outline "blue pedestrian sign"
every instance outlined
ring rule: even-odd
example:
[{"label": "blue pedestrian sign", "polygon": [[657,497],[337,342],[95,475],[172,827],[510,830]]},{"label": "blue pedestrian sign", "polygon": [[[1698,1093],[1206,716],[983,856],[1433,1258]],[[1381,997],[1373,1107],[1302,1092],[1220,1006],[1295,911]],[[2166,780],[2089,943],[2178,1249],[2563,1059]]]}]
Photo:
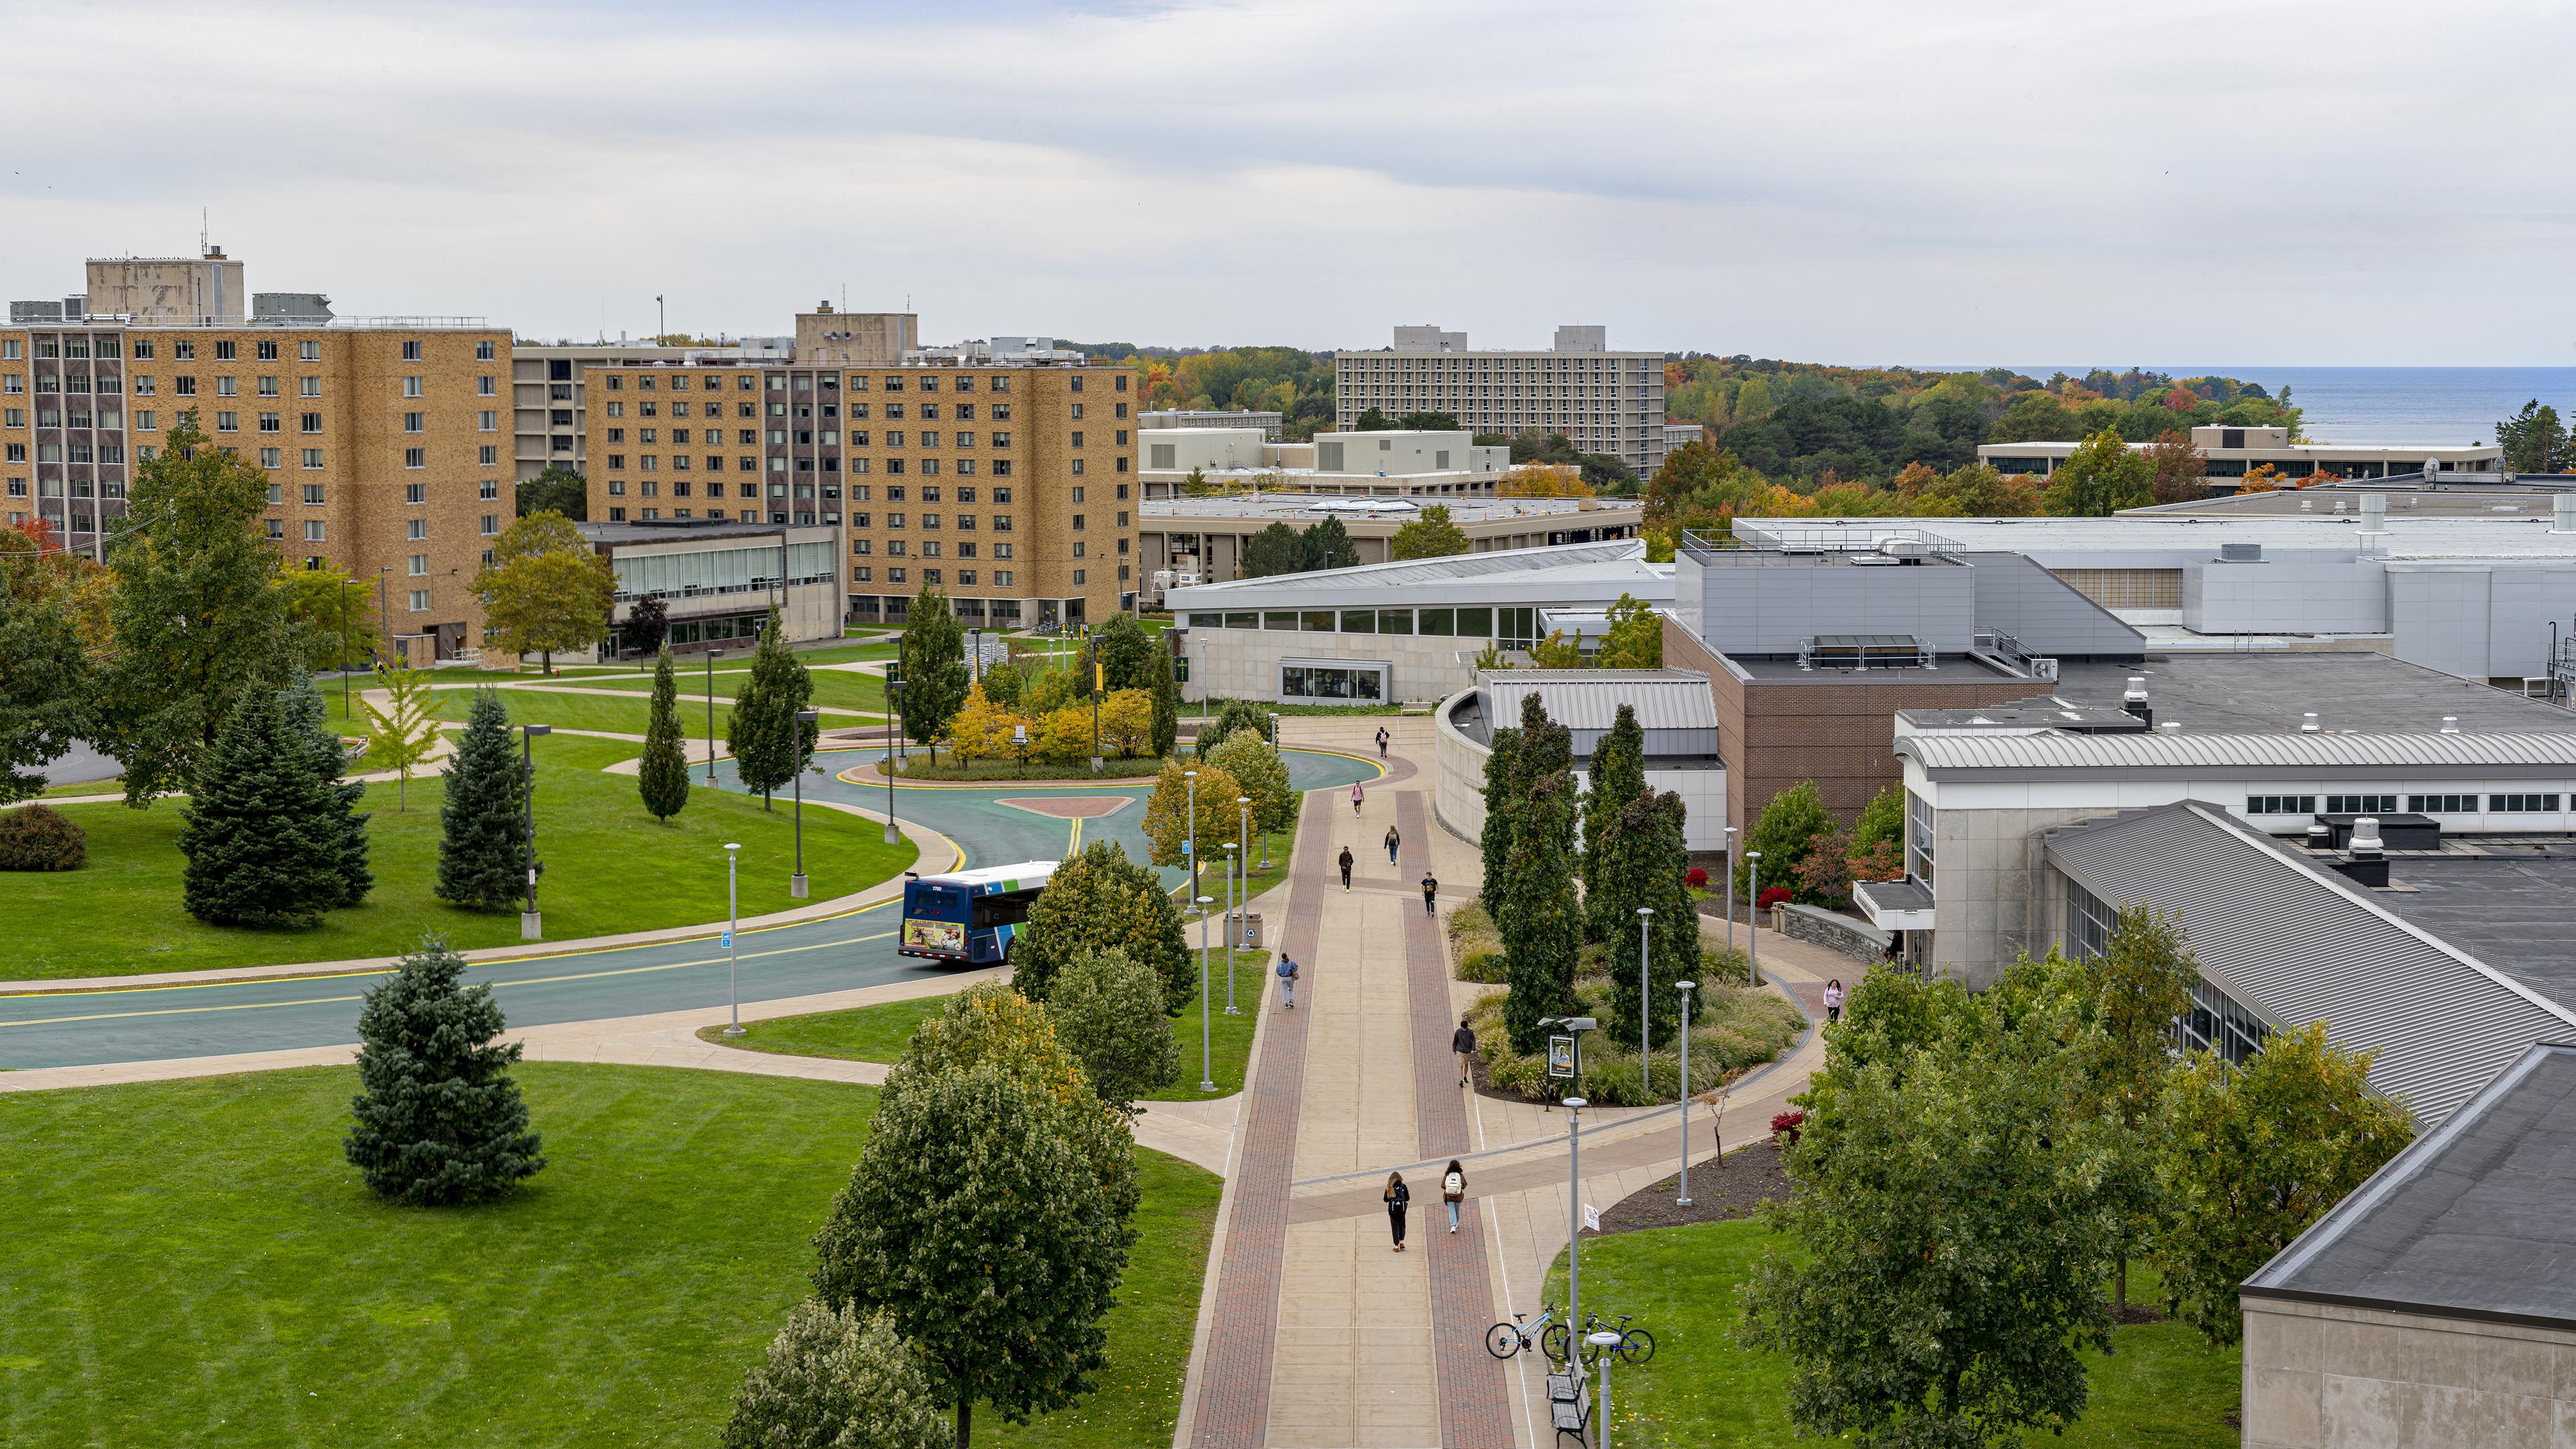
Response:
[{"label": "blue pedestrian sign", "polygon": [[733,942],[733,932],[729,929],[720,933],[720,946],[727,949],[731,949]]}]

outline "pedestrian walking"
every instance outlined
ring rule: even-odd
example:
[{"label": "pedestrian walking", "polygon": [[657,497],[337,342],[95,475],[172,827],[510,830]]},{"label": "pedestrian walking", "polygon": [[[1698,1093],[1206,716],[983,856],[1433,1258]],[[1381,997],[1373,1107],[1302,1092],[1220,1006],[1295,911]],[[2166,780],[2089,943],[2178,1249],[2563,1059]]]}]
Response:
[{"label": "pedestrian walking", "polygon": [[1338,861],[1342,885],[1346,893],[1350,891],[1355,858],[1349,847],[1345,845],[1339,854]]},{"label": "pedestrian walking", "polygon": [[1275,973],[1279,979],[1282,992],[1283,1010],[1294,1010],[1294,990],[1299,971],[1298,963],[1283,952],[1275,968]]},{"label": "pedestrian walking", "polygon": [[1390,732],[1382,725],[1376,732],[1375,738],[1382,762],[1387,759],[1391,737]]},{"label": "pedestrian walking", "polygon": [[1355,782],[1352,792],[1352,801],[1355,817],[1359,816],[1364,800],[1364,792],[1361,784]]},{"label": "pedestrian walking", "polygon": [[1396,827],[1391,824],[1382,840],[1386,848],[1390,866],[1397,864],[1401,837]]},{"label": "pedestrian walking", "polygon": [[1442,1193],[1448,1216],[1448,1231],[1454,1235],[1459,1229],[1460,1208],[1465,1188],[1465,1180],[1461,1163],[1453,1158],[1447,1165],[1442,1180]]},{"label": "pedestrian walking", "polygon": [[1387,1208],[1394,1252],[1400,1253],[1405,1250],[1406,1222],[1410,1199],[1410,1191],[1399,1172],[1391,1172],[1383,1196]]},{"label": "pedestrian walking", "polygon": [[1829,1024],[1837,1023],[1845,998],[1845,990],[1838,978],[1829,981],[1823,991],[1822,998],[1827,1012]]},{"label": "pedestrian walking", "polygon": [[1426,869],[1426,875],[1421,879],[1421,884],[1425,906],[1426,915],[1436,914],[1436,895],[1438,883],[1434,875]]},{"label": "pedestrian walking", "polygon": [[1452,1038],[1452,1051],[1458,1057],[1459,1073],[1459,1086],[1466,1087],[1470,1077],[1470,1063],[1477,1046],[1477,1039],[1466,1016],[1462,1016]]}]

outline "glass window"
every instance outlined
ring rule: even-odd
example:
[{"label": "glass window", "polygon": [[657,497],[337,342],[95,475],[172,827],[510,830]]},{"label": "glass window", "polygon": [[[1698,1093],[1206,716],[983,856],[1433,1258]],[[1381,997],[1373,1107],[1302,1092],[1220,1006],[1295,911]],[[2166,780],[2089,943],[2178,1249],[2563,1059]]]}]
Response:
[{"label": "glass window", "polygon": [[1263,615],[1264,627],[1269,630],[1294,631],[1299,628],[1299,614],[1293,611],[1269,611]]},{"label": "glass window", "polygon": [[1337,620],[1336,612],[1329,610],[1305,611],[1300,614],[1303,632],[1334,632]]},{"label": "glass window", "polygon": [[1188,628],[1218,628],[1223,626],[1221,613],[1199,613],[1195,612],[1188,615]]},{"label": "glass window", "polygon": [[1372,634],[1377,632],[1375,610],[1342,610],[1340,614],[1340,632],[1358,634]]},{"label": "glass window", "polygon": [[1907,869],[1910,876],[1928,886],[1932,884],[1934,877],[1935,836],[1934,832],[1935,812],[1923,798],[1909,791],[1906,796],[1907,810],[1906,835]]},{"label": "glass window", "polygon": [[1225,617],[1225,627],[1233,629],[1257,629],[1259,625],[1259,615],[1254,612],[1229,612]]},{"label": "glass window", "polygon": [[1452,636],[1455,632],[1455,610],[1446,608],[1434,609],[1418,610],[1418,627],[1416,632],[1422,635],[1441,636]]},{"label": "glass window", "polygon": [[1488,607],[1463,607],[1456,610],[1456,636],[1468,638],[1493,638],[1493,610]]},{"label": "glass window", "polygon": [[1410,609],[1380,609],[1378,613],[1378,632],[1391,635],[1409,635],[1414,633],[1414,611]]}]

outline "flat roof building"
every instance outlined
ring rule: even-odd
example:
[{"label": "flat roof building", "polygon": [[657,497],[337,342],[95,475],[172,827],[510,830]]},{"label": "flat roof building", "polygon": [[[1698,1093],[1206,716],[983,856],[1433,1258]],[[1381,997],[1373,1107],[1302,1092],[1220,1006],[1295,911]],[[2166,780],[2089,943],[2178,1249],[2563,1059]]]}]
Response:
[{"label": "flat roof building", "polygon": [[1275,410],[1206,409],[1176,409],[1147,410],[1137,413],[1139,428],[1146,430],[1217,428],[1247,428],[1257,431],[1268,441],[1280,441],[1285,428],[1285,414]]},{"label": "flat roof building", "polygon": [[600,647],[602,659],[638,653],[642,645],[625,637],[635,606],[650,597],[662,600],[668,627],[667,641],[677,654],[716,648],[747,650],[756,644],[768,607],[778,604],[787,640],[794,643],[839,636],[843,607],[838,564],[839,530],[698,518],[578,525],[583,536],[610,564],[617,577],[611,639]]},{"label": "flat roof building", "polygon": [[[2206,457],[2204,480],[2215,488],[2233,490],[2251,471],[2268,463],[2279,477],[2295,481],[2329,477],[2345,479],[2382,479],[2411,474],[2421,476],[2493,470],[2502,456],[2497,445],[2347,445],[2290,441],[2290,429],[2284,426],[2235,427],[2212,425],[2189,428],[2189,439]],[[2081,441],[2034,441],[1980,444],[1978,458],[2004,473],[2049,477],[2082,445]],[[2144,452],[2151,444],[2129,443],[2131,452]]]},{"label": "flat roof building", "polygon": [[1389,563],[1394,535],[1430,507],[1444,507],[1475,553],[1634,538],[1642,524],[1642,506],[1634,501],[1580,499],[1376,498],[1290,493],[1263,494],[1149,499],[1143,504],[1140,546],[1149,596],[1158,593],[1153,576],[1169,569],[1176,577],[1161,584],[1167,589],[1185,572],[1197,583],[1217,583],[1240,578],[1245,545],[1275,522],[1302,530],[1329,518],[1339,519],[1352,540],[1359,564]]},{"label": "flat roof building", "polygon": [[1633,710],[1642,730],[1647,787],[1677,794],[1685,804],[1685,847],[1697,853],[1724,849],[1727,771],[1718,747],[1719,730],[1707,676],[1686,671],[1606,669],[1553,670],[1521,669],[1477,672],[1472,685],[1442,702],[1436,714],[1434,811],[1443,826],[1468,841],[1480,839],[1485,820],[1484,783],[1494,727],[1516,725],[1525,699],[1535,695],[1553,720],[1569,728],[1580,791],[1589,789],[1584,769],[1623,705]]},{"label": "flat roof building", "polygon": [[1420,498],[1492,497],[1512,465],[1508,446],[1475,444],[1470,432],[1397,430],[1362,433],[1321,432],[1305,443],[1283,443],[1267,440],[1251,427],[1158,429],[1139,441],[1146,498],[1179,498],[1190,487],[1207,487]]},{"label": "flat roof building", "polygon": [[1617,455],[1641,476],[1651,476],[1666,454],[1662,353],[1609,351],[1602,326],[1560,326],[1550,350],[1468,350],[1465,333],[1443,331],[1433,326],[1399,326],[1388,350],[1335,352],[1337,426],[1351,429],[1370,408],[1393,420],[1424,412],[1447,414],[1472,433],[1516,434],[1529,429],[1564,435],[1580,452]]}]

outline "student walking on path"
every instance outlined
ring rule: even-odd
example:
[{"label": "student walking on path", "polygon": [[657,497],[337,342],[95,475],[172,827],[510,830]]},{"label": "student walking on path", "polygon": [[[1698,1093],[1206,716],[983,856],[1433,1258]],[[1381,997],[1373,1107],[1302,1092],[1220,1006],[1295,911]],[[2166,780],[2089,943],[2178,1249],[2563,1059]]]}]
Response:
[{"label": "student walking on path", "polygon": [[1454,1234],[1459,1230],[1461,1204],[1465,1188],[1465,1180],[1461,1163],[1453,1158],[1447,1165],[1442,1180],[1442,1194],[1447,1210],[1449,1232]]},{"label": "student walking on path", "polygon": [[1401,837],[1399,831],[1391,824],[1383,839],[1387,852],[1390,867],[1397,865]]},{"label": "student walking on path", "polygon": [[1299,970],[1298,964],[1283,952],[1275,969],[1281,985],[1283,1010],[1294,1010],[1294,990]]},{"label": "student walking on path", "polygon": [[1364,792],[1361,784],[1355,783],[1353,787],[1351,800],[1356,818],[1360,814],[1364,800]]},{"label": "student walking on path", "polygon": [[1382,725],[1376,732],[1375,739],[1382,762],[1387,760],[1391,737],[1390,732]]},{"label": "student walking on path", "polygon": [[1845,990],[1839,979],[1835,978],[1828,982],[1822,994],[1823,1003],[1827,1011],[1829,1024],[1837,1023],[1845,998]]},{"label": "student walking on path", "polygon": [[1349,847],[1345,845],[1339,854],[1338,863],[1342,886],[1346,893],[1350,891],[1355,858]]},{"label": "student walking on path", "polygon": [[1383,1195],[1388,1214],[1393,1245],[1392,1251],[1400,1253],[1405,1250],[1406,1219],[1411,1195],[1399,1172],[1391,1172]]},{"label": "student walking on path", "polygon": [[[1477,1047],[1477,1039],[1466,1016],[1462,1016],[1452,1038],[1452,1051],[1457,1056],[1459,1065],[1459,1085],[1464,1088],[1469,1082],[1471,1058]],[[1457,1166],[1453,1161],[1452,1170]]]},{"label": "student walking on path", "polygon": [[1436,877],[1428,869],[1421,882],[1426,915],[1436,914],[1436,896],[1438,885]]}]

